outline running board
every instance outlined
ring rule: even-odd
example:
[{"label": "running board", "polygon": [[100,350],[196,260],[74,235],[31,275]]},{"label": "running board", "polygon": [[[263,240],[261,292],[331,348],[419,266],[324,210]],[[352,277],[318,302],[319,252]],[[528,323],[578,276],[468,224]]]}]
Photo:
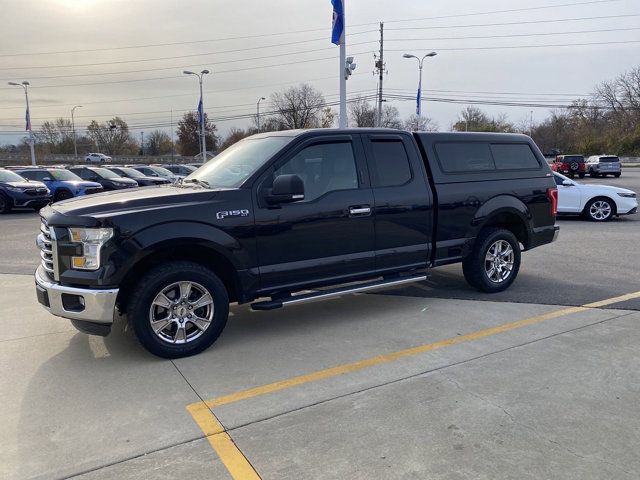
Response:
[{"label": "running board", "polygon": [[362,292],[422,281],[427,279],[429,275],[423,274],[398,277],[392,279],[380,280],[372,282],[325,290],[273,300],[263,301],[251,304],[252,310],[271,310],[281,308],[288,305],[317,301],[349,294]]}]

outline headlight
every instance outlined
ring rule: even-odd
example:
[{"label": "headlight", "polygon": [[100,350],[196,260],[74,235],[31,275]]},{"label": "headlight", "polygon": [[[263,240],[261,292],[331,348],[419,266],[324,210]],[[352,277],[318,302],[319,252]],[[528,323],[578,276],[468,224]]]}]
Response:
[{"label": "headlight", "polygon": [[10,191],[17,192],[24,192],[26,188],[18,187],[7,186],[6,188]]},{"label": "headlight", "polygon": [[622,197],[629,198],[636,198],[636,193],[626,193],[618,192],[617,195]]},{"label": "headlight", "polygon": [[113,229],[109,228],[68,228],[69,234],[73,242],[81,243],[83,247],[83,256],[77,257],[71,257],[72,268],[80,270],[97,270],[100,266],[100,249],[107,241],[113,237]]}]

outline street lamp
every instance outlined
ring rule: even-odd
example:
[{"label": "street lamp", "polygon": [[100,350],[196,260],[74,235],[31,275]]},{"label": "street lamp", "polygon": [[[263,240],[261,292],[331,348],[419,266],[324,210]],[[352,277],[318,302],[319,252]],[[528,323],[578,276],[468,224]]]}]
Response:
[{"label": "street lamp", "polygon": [[203,99],[203,76],[210,73],[210,71],[205,69],[198,73],[190,71],[183,71],[183,74],[188,75],[193,75],[198,77],[200,90],[200,100],[198,108],[199,110],[201,133],[201,147],[202,159],[203,163],[206,162],[206,148],[205,125],[205,121]]},{"label": "street lamp", "polygon": [[74,150],[74,157],[77,157],[77,152],[76,135],[74,119],[74,112],[76,108],[81,108],[84,106],[80,105],[76,105],[71,109],[72,127],[73,138]]},{"label": "street lamp", "polygon": [[258,132],[262,131],[261,130],[260,121],[260,103],[262,100],[266,100],[266,98],[264,97],[260,97],[257,103],[257,118],[256,116],[257,128]]},{"label": "street lamp", "polygon": [[30,149],[32,166],[36,165],[35,153],[34,144],[34,140],[31,123],[29,103],[28,92],[28,86],[31,84],[27,81],[24,81],[20,83],[12,82],[8,82],[9,85],[14,86],[19,86],[23,88],[25,93],[26,103],[26,128],[29,132],[30,136]]},{"label": "street lamp", "polygon": [[426,58],[434,57],[438,54],[432,51],[421,58],[411,54],[406,53],[402,56],[405,58],[414,58],[418,60],[419,68],[419,84],[417,98],[417,102],[416,113],[418,117],[418,126],[422,115],[421,114],[422,110],[421,105],[422,77],[423,63]]}]

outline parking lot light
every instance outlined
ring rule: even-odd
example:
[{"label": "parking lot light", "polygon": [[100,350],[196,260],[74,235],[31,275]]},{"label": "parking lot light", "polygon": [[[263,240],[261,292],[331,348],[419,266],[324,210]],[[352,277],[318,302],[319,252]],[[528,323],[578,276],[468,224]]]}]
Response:
[{"label": "parking lot light", "polygon": [[28,88],[31,84],[27,81],[24,81],[20,83],[12,82],[8,82],[9,85],[14,86],[19,86],[23,88],[25,93],[26,105],[26,113],[25,117],[26,123],[26,128],[29,132],[30,140],[30,150],[31,156],[32,166],[36,165],[34,140],[31,123],[30,111],[28,93]]}]

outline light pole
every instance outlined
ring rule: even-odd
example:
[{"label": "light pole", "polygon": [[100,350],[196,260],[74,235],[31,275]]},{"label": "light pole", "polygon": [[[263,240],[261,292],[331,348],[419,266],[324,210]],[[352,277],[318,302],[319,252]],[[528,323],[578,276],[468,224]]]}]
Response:
[{"label": "light pole", "polygon": [[76,108],[81,108],[84,106],[80,105],[76,105],[71,109],[72,127],[73,136],[74,152],[74,157],[77,157],[77,152],[76,135],[74,117],[74,112]]},{"label": "light pole", "polygon": [[417,96],[417,101],[416,114],[418,118],[418,128],[422,116],[421,101],[422,81],[422,77],[423,63],[426,58],[436,57],[437,53],[432,51],[421,58],[414,55],[405,53],[403,56],[405,58],[414,58],[418,60],[419,68],[419,84]]},{"label": "light pole", "polygon": [[24,81],[20,83],[12,82],[8,82],[9,85],[14,86],[19,86],[23,88],[25,93],[26,103],[26,117],[25,115],[26,123],[26,128],[30,134],[30,149],[32,166],[36,165],[34,142],[34,140],[31,123],[29,103],[28,92],[28,86],[31,84],[27,81]]},{"label": "light pole", "polygon": [[201,145],[202,162],[205,163],[206,161],[206,147],[205,124],[205,120],[203,98],[203,76],[210,73],[209,70],[204,69],[199,74],[191,71],[183,71],[183,74],[188,75],[193,75],[198,77],[200,90],[200,100],[198,108],[199,112],[200,119],[201,135]]},{"label": "light pole", "polygon": [[257,129],[259,133],[261,131],[260,120],[260,103],[262,100],[266,100],[266,98],[264,97],[260,97],[257,103],[257,117],[256,115]]}]

